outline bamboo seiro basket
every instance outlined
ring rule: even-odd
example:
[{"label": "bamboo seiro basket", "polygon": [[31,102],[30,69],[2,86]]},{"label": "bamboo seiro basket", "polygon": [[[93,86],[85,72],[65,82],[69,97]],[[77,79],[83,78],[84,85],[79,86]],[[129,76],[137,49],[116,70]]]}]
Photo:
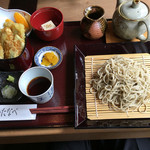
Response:
[{"label": "bamboo seiro basket", "polygon": [[[90,81],[92,77],[104,62],[114,56],[116,56],[115,54],[113,55],[100,55],[86,56],[85,59],[85,73],[86,91],[86,100],[87,114],[87,118],[91,120],[95,120],[114,119],[125,119],[144,118],[150,118],[150,103],[147,104],[147,111],[142,113],[137,110],[133,111],[128,110],[130,111],[128,113],[118,112],[110,109],[107,104],[102,104],[101,100],[97,99],[95,95],[92,93],[90,93],[90,89],[91,85],[90,86]],[[148,68],[150,71],[150,54],[146,53],[138,53],[134,54],[118,54],[121,56],[129,58],[134,60],[138,62],[139,63],[144,63]],[[144,111],[145,107],[143,106],[141,106],[140,110],[143,111]]]}]

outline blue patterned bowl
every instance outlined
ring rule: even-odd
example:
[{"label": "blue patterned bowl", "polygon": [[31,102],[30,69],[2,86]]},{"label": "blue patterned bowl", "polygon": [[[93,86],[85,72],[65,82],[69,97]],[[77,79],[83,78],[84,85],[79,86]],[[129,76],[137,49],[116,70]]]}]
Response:
[{"label": "blue patterned bowl", "polygon": [[[58,48],[51,46],[48,46],[44,47],[38,50],[34,57],[34,61],[37,66],[43,67],[49,69],[53,69],[60,65],[62,61],[63,57],[63,56],[61,52]],[[54,54],[58,57],[58,61],[56,65],[52,65],[46,66],[41,64],[44,54],[48,52],[54,52]]]}]

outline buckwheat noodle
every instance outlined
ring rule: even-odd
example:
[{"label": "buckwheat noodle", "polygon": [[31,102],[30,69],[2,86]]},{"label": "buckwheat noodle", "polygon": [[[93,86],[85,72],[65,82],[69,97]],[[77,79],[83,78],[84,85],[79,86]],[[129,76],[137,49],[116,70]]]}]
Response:
[{"label": "buckwheat noodle", "polygon": [[[97,98],[103,101],[101,102],[109,105],[114,110],[123,112],[127,112],[130,110],[136,110],[140,111],[140,106],[142,106],[146,107],[146,104],[150,99],[150,74],[148,68],[142,64],[140,64],[135,61],[131,59],[120,56],[115,56],[105,62],[97,71],[97,72],[96,76],[92,78],[90,91],[93,92],[91,93],[96,92]],[[145,107],[144,113],[146,111]]]}]

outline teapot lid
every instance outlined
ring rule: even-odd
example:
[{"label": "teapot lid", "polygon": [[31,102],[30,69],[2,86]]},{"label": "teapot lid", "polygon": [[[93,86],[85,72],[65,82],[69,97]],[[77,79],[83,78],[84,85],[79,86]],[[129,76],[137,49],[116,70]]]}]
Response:
[{"label": "teapot lid", "polygon": [[141,0],[134,0],[132,1],[128,1],[122,4],[120,10],[121,14],[125,17],[129,19],[134,20],[141,19],[148,15],[148,6],[146,5],[142,2],[139,1]]}]

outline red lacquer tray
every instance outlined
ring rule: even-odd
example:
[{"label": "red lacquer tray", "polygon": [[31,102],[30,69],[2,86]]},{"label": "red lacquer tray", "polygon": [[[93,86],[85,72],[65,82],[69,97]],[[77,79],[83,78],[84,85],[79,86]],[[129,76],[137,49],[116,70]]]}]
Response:
[{"label": "red lacquer tray", "polygon": [[[123,43],[105,44],[105,37],[98,40],[93,40],[95,41],[85,39],[81,34],[80,29],[80,22],[66,22],[64,26],[64,32],[62,36],[55,41],[51,42],[45,42],[38,39],[32,31],[32,33],[29,38],[29,40],[35,52],[39,49],[44,46],[54,46],[60,49],[63,55],[63,60],[60,66],[59,66],[53,70],[55,91],[54,95],[51,101],[47,103],[43,104],[38,104],[39,108],[47,107],[73,105],[75,104],[75,113],[61,114],[38,114],[36,120],[32,121],[27,121],[5,122],[0,122],[0,129],[7,128],[23,128],[46,127],[75,126],[75,128],[97,128],[120,127],[149,127],[150,119],[144,120],[140,120],[136,122],[129,120],[125,120],[120,121],[116,120],[112,121],[113,120],[99,121],[91,121],[87,119],[85,97],[85,84],[84,61],[84,57],[88,55],[99,55],[117,53],[136,53],[149,52],[150,42],[144,43]],[[31,15],[36,9],[38,0],[32,0],[32,5],[28,5],[28,1],[11,0],[9,4],[9,8],[13,8],[22,9],[28,11]],[[18,103],[33,103],[24,96]]]},{"label": "red lacquer tray", "polygon": [[[105,42],[105,38],[99,39],[101,40],[91,41],[86,39],[81,35],[80,28],[80,22],[65,22],[64,25],[64,32],[62,36],[58,39],[54,41],[50,42],[46,42],[39,39],[36,36],[33,31],[29,37],[29,41],[33,48],[35,52],[41,48],[41,47],[48,46],[54,46],[60,49],[63,55],[63,60],[61,64],[56,68],[50,71],[53,73],[54,79],[54,88],[55,90],[54,95],[51,101],[47,103],[43,104],[38,104],[38,108],[58,106],[73,106],[74,104],[74,45],[79,44],[84,44],[89,43],[94,44],[99,43],[103,43]],[[0,127],[1,129],[6,128],[23,128],[44,127],[48,127],[69,126],[74,126],[74,114],[75,113],[71,112],[70,113],[62,114],[37,114],[37,116],[36,120],[32,121],[26,121],[0,122]],[[28,104],[33,103],[33,102],[26,97],[24,96],[17,102],[20,103]],[[33,66],[35,65],[33,61]]]}]

